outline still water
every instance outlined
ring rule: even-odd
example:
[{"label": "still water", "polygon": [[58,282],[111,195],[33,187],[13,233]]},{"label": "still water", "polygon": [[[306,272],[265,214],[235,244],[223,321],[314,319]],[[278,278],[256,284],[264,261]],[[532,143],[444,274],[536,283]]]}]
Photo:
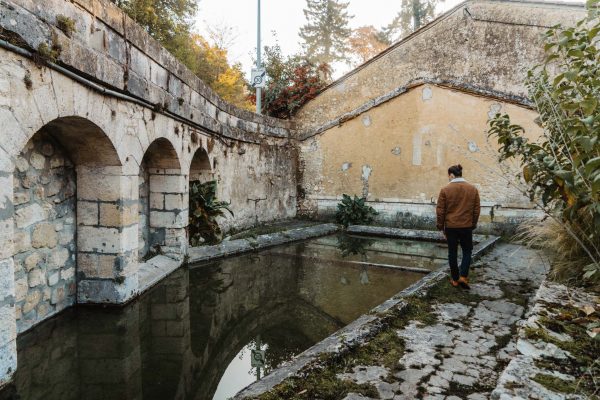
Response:
[{"label": "still water", "polygon": [[[447,251],[437,243],[333,235],[300,243],[281,246],[265,251],[179,269],[138,300],[122,308],[77,307],[41,324],[18,338],[18,368],[14,385],[0,394],[0,399],[62,399],[172,399],[225,400],[287,360],[298,354],[423,277],[424,274],[361,264],[365,262],[435,268]],[[251,367],[252,355],[262,360],[262,367]]]}]

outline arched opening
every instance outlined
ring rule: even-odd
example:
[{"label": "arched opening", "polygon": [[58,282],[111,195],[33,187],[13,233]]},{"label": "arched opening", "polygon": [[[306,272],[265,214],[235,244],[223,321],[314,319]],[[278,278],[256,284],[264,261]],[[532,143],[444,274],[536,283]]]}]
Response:
[{"label": "arched opening", "polygon": [[90,121],[79,117],[65,117],[50,122],[36,132],[17,156],[13,173],[14,239],[15,308],[18,333],[79,301],[117,301],[106,293],[95,297],[90,290],[89,281],[104,280],[114,283],[115,277],[120,275],[115,258],[123,267],[122,252],[124,247],[118,229],[123,227],[120,219],[114,220],[114,207],[122,200],[120,162],[118,155],[110,140],[100,128]]},{"label": "arched opening", "polygon": [[181,175],[181,166],[176,152],[171,142],[163,138],[159,138],[152,143],[146,151],[140,166],[139,181],[139,226],[138,235],[139,239],[138,256],[142,261],[158,254],[165,254],[177,259],[181,258],[185,252],[185,228],[187,224],[187,179]]},{"label": "arched opening", "polygon": [[202,182],[208,181],[213,179],[214,174],[213,174],[209,157],[205,149],[200,147],[195,153],[190,167],[190,181],[198,180]]}]

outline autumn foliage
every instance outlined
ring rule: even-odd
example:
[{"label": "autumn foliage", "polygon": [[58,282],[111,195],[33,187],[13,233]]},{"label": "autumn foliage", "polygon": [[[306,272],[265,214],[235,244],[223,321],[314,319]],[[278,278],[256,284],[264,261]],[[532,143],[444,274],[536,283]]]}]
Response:
[{"label": "autumn foliage", "polygon": [[[326,64],[316,65],[301,57],[295,56],[284,58],[279,47],[265,47],[265,65],[268,77],[267,84],[262,96],[263,113],[274,117],[287,119],[291,117],[300,107],[310,100],[316,97],[321,90],[329,83],[326,78],[330,73],[330,67]],[[249,98],[252,103],[256,104],[256,96],[253,92]]]}]

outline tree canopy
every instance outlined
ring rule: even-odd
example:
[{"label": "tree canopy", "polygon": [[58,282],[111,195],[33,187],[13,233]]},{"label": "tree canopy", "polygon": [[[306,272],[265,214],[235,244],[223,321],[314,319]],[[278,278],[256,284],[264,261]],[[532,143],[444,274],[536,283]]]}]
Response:
[{"label": "tree canopy", "polygon": [[435,9],[438,3],[445,0],[401,0],[401,8],[399,12],[394,18],[390,24],[383,28],[381,32],[382,40],[390,44],[397,41],[401,38],[415,31],[424,25],[432,21],[435,17]]},{"label": "tree canopy", "polygon": [[330,65],[334,62],[339,61],[345,61],[349,50],[348,45],[348,40],[352,32],[349,26],[349,21],[354,16],[350,16],[347,11],[349,3],[337,0],[307,0],[307,4],[304,10],[307,22],[300,30],[299,34],[302,40],[306,58],[312,63],[317,64],[325,64]]},{"label": "tree canopy", "polygon": [[226,46],[231,44],[223,35],[225,28],[221,27],[211,30],[212,44],[200,35],[192,32],[192,20],[197,10],[197,0],[113,0],[120,7],[179,60],[226,101],[241,108],[251,109],[252,105],[248,99],[248,92],[240,64],[230,65],[227,58],[228,52]]}]

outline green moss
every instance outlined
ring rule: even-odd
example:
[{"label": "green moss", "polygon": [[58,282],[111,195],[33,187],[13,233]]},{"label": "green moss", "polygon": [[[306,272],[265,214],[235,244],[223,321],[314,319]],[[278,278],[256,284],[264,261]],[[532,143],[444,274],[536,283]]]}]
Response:
[{"label": "green moss", "polygon": [[75,30],[75,22],[73,19],[63,15],[57,15],[56,19],[57,27],[68,37],[72,37],[72,35]]},{"label": "green moss", "polygon": [[572,394],[577,392],[577,386],[575,382],[569,382],[552,375],[541,374],[537,374],[531,379],[534,381],[551,390],[555,392],[568,393]]},{"label": "green moss", "polygon": [[[595,393],[596,389],[595,383],[600,375],[600,365],[597,361],[600,353],[600,341],[592,339],[587,333],[586,322],[586,316],[579,310],[573,307],[554,304],[547,304],[546,306],[552,316],[541,316],[538,321],[542,327],[537,328],[529,327],[525,328],[525,336],[533,340],[539,340],[553,344],[569,353],[573,356],[566,360],[561,360],[550,358],[544,358],[535,362],[538,368],[557,372],[578,377],[578,381],[574,391],[568,393],[577,393],[588,395]],[[562,381],[555,377],[541,374],[536,381],[552,390],[559,390],[572,383]],[[568,334],[573,340],[562,341],[551,335],[550,331],[560,334]],[[591,317],[592,320],[598,317]]]}]

